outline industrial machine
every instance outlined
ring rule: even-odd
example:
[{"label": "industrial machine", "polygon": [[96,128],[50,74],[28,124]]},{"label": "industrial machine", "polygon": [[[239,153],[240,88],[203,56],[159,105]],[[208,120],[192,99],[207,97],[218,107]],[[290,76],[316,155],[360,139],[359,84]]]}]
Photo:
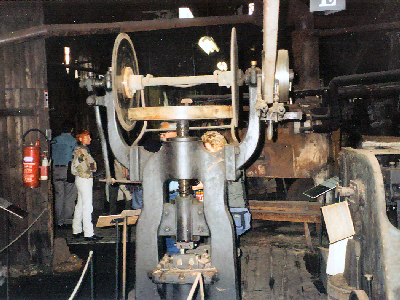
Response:
[{"label": "industrial machine", "polygon": [[[287,51],[279,51],[276,58],[276,39],[267,28],[277,28],[276,18],[269,25],[264,17],[264,52],[262,68],[258,68],[255,63],[245,72],[238,69],[238,56],[235,28],[232,29],[230,71],[215,71],[212,75],[181,77],[157,77],[140,75],[134,48],[128,34],[119,34],[114,45],[111,70],[102,80],[89,79],[83,83],[91,92],[95,86],[103,86],[106,95],[91,94],[86,102],[96,106],[98,126],[102,129],[99,106],[107,107],[107,124],[109,144],[115,157],[129,170],[130,180],[141,183],[143,187],[144,205],[136,227],[136,280],[135,291],[131,293],[137,299],[187,299],[193,284],[200,275],[205,282],[204,293],[206,299],[241,299],[235,228],[228,208],[225,190],[228,181],[235,181],[253,155],[258,145],[260,133],[260,120],[268,123],[267,138],[272,139],[275,123],[285,120],[300,120],[303,112],[286,110],[291,77]],[[340,185],[337,190],[340,196],[348,199],[356,233],[347,248],[345,272],[328,279],[328,298],[333,299],[399,299],[399,285],[397,280],[399,255],[396,247],[399,242],[399,195],[400,177],[398,163],[400,156],[399,150],[378,148],[372,149],[344,149],[340,156]],[[231,88],[231,105],[210,105],[192,106],[190,99],[183,99],[179,106],[145,107],[144,87],[167,85],[182,88],[200,84],[215,84]],[[166,141],[158,152],[152,153],[137,145],[143,135],[152,131],[162,131],[147,124],[162,121],[171,121],[177,124],[177,137]],[[196,130],[212,129],[229,129],[234,142],[217,152],[208,152],[197,138],[189,134]],[[240,142],[236,136],[239,107],[239,86],[247,83],[249,90],[249,112],[247,134]],[[360,79],[356,78],[340,78],[332,83],[329,121],[310,129],[319,132],[328,132],[339,127],[335,113],[338,86],[344,81]],[[204,184],[204,199],[201,203],[190,191],[195,179]],[[229,120],[229,125],[220,125],[211,127],[195,126],[199,120]],[[168,195],[168,183],[176,180],[179,185],[179,196],[170,201]],[[132,145],[127,144],[121,131],[138,130],[139,121],[141,125]],[[179,253],[170,255],[165,248],[166,238],[175,240]],[[100,129],[105,153],[107,148],[104,135]],[[272,10],[265,9],[266,15]]]},{"label": "industrial machine", "polygon": [[[260,133],[260,119],[269,122],[269,137],[272,138],[274,124],[279,121],[301,119],[302,112],[287,112],[283,103],[289,98],[290,76],[287,50],[276,53],[276,30],[269,39],[270,47],[263,63],[263,69],[257,68],[255,62],[245,73],[238,69],[238,55],[235,27],[231,35],[230,71],[215,71],[212,75],[181,77],[165,77],[157,78],[150,75],[144,76],[139,74],[135,51],[129,36],[123,33],[118,36],[114,45],[111,71],[101,80],[88,80],[82,83],[91,91],[97,86],[102,85],[107,92],[102,96],[92,93],[86,102],[97,106],[97,118],[100,128],[101,124],[98,106],[105,106],[107,110],[107,123],[109,144],[115,157],[129,170],[130,180],[143,183],[143,207],[136,228],[136,282],[134,294],[136,299],[186,299],[197,276],[201,275],[205,283],[204,293],[206,299],[241,299],[235,228],[227,205],[225,188],[227,181],[235,181],[257,147]],[[182,88],[199,84],[215,84],[231,88],[232,105],[213,105],[191,106],[190,99],[182,99],[181,106],[145,107],[143,93],[144,87],[168,85]],[[209,128],[192,126],[191,122],[198,120],[223,120],[231,121],[229,125],[212,126],[212,129],[229,129],[234,142],[217,152],[208,152],[197,137],[190,136],[190,131]],[[172,121],[177,123],[177,138],[168,139],[157,153],[149,152],[137,144],[145,132],[161,130],[147,127],[150,121]],[[247,134],[239,143],[235,133],[238,123],[239,101],[239,86],[245,83],[249,85],[249,113]],[[133,144],[128,146],[121,132],[121,127],[128,132],[134,128],[141,121],[142,126]],[[204,186],[204,199],[201,203],[190,193],[194,180],[200,180]],[[170,202],[168,195],[168,185],[169,181],[178,181],[180,194]],[[165,238],[172,238],[180,252],[170,256],[165,250]],[[276,16],[276,29],[278,8],[272,11]]]},{"label": "industrial machine", "polygon": [[400,242],[399,219],[399,170],[400,152],[398,148],[398,142],[395,138],[385,139],[379,138],[375,141],[366,141],[361,149],[344,148],[340,156],[340,182],[337,190],[341,198],[348,201],[355,232],[354,237],[348,241],[346,253],[346,260],[344,273],[337,274],[329,278],[327,287],[328,299],[400,299],[400,284],[398,280],[400,256],[397,250]]}]

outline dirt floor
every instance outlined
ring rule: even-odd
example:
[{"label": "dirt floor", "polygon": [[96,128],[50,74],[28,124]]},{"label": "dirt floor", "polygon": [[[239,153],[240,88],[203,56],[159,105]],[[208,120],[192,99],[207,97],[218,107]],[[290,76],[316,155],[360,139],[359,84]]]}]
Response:
[{"label": "dirt floor", "polygon": [[[253,221],[251,230],[240,238],[242,298],[243,300],[274,299],[326,299],[324,287],[319,277],[319,260],[316,252],[312,252],[306,247],[303,224],[261,221]],[[39,272],[34,272],[29,276],[23,276],[12,278],[0,287],[0,299],[68,299],[78,281],[90,250],[94,250],[93,267],[93,280],[92,282],[90,268],[75,299],[91,299],[92,289],[95,299],[117,299],[116,293],[121,300],[121,264],[118,265],[119,270],[116,274],[116,259],[118,250],[118,260],[121,261],[121,243],[116,248],[116,227],[109,228],[96,228],[96,234],[105,237],[102,241],[95,244],[88,243],[83,240],[73,240],[71,229],[60,229],[56,231],[56,237],[65,239],[71,255],[74,254],[81,259],[81,264],[74,270],[70,268],[67,272],[56,272],[52,275],[44,275]],[[132,230],[127,252],[132,254],[128,257],[127,282],[127,295],[134,285],[134,230]],[[316,233],[312,231],[312,238],[314,249],[318,249],[320,243]],[[79,262],[73,259],[74,264]]]}]

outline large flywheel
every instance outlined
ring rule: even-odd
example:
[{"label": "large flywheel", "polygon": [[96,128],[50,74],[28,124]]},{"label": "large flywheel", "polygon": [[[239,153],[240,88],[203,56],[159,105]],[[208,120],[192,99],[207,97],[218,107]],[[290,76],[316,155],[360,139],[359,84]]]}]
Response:
[{"label": "large flywheel", "polygon": [[112,88],[116,113],[120,124],[125,130],[129,131],[133,129],[136,123],[134,120],[129,120],[128,113],[129,108],[132,108],[141,106],[140,97],[140,91],[134,92],[128,87],[128,80],[130,75],[138,75],[139,73],[138,64],[135,50],[132,42],[127,34],[123,33],[118,35],[115,41],[112,56]]}]

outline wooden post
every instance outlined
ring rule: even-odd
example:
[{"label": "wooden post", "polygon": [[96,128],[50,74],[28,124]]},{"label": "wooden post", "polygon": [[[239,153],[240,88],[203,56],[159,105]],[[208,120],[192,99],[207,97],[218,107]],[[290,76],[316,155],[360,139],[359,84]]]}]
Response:
[{"label": "wooden post", "polygon": [[123,275],[122,282],[122,299],[125,300],[126,288],[126,267],[127,241],[127,216],[124,217],[123,226],[123,272],[122,277]]}]

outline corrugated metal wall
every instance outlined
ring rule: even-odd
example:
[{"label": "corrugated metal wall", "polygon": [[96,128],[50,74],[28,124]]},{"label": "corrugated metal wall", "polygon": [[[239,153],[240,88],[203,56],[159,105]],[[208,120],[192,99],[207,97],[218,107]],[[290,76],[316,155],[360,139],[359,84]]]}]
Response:
[{"label": "corrugated metal wall", "polygon": [[[47,80],[45,46],[44,37],[15,44],[0,45],[0,189],[0,196],[27,211],[30,215],[25,219],[21,219],[0,209],[0,244],[2,248],[18,236],[43,212],[41,216],[28,232],[9,248],[11,262],[24,263],[37,263],[41,265],[46,265],[51,261],[52,227],[50,192],[51,185],[49,181],[42,181],[39,188],[31,189],[23,187],[22,172],[23,134],[30,129],[38,129],[44,132],[49,128],[49,115],[45,105],[45,99],[44,94],[47,89]],[[0,34],[5,35],[17,30],[43,24],[43,12],[41,3],[2,2],[0,6]],[[45,137],[38,132],[34,131],[26,135],[25,143],[29,144],[39,140],[43,152],[48,147]],[[6,250],[0,256],[0,260],[5,261]]]}]

